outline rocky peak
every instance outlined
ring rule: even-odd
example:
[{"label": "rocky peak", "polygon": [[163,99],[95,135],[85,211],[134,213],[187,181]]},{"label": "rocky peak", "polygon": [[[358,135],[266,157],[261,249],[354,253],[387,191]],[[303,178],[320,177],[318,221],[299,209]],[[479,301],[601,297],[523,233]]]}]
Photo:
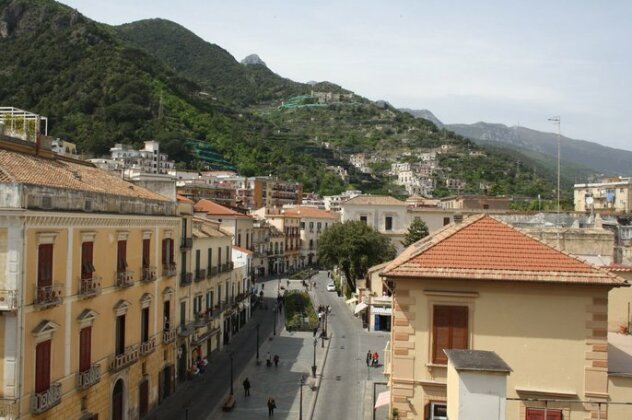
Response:
[{"label": "rocky peak", "polygon": [[256,54],[251,54],[244,58],[241,62],[241,64],[246,65],[261,65],[267,67],[264,61]]},{"label": "rocky peak", "polygon": [[43,27],[47,26],[54,31],[59,31],[86,21],[86,19],[77,11],[51,1],[40,1],[32,4],[17,0],[13,0],[0,9],[0,38],[6,38],[24,33],[32,33],[38,31]]}]

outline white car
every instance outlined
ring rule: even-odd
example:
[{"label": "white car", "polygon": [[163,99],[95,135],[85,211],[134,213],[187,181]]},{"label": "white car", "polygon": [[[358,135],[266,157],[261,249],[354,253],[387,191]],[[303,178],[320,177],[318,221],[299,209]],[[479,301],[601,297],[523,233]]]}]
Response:
[{"label": "white car", "polygon": [[327,284],[327,291],[334,291],[336,290],[335,285],[333,282],[331,282]]}]

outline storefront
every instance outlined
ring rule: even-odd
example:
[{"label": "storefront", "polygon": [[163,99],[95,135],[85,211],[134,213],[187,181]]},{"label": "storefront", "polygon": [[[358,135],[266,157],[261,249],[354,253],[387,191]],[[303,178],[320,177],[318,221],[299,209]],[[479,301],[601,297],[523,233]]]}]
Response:
[{"label": "storefront", "polygon": [[392,310],[391,306],[371,306],[371,331],[391,331],[391,320]]}]

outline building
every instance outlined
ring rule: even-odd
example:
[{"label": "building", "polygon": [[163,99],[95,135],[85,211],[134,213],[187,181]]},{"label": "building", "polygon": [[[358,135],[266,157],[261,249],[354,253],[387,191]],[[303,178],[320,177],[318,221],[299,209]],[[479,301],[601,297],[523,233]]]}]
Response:
[{"label": "building", "polygon": [[284,209],[285,214],[289,216],[298,216],[300,220],[300,241],[301,245],[300,254],[302,265],[310,265],[318,264],[317,249],[320,236],[325,230],[335,223],[339,222],[339,215],[331,212],[311,207],[300,206]]},{"label": "building", "polygon": [[[305,266],[306,257],[301,254],[302,246],[300,232],[300,216],[295,214],[287,213],[288,209],[266,208],[261,208],[251,213],[259,220],[265,219],[272,226],[282,234],[283,243],[279,243],[279,236],[272,236],[271,240],[274,244],[273,254],[269,258],[270,272],[274,274],[279,273],[283,273],[296,270]],[[275,246],[279,244],[279,251]]]},{"label": "building", "polygon": [[456,195],[458,196],[453,196],[441,198],[440,201],[439,206],[444,209],[478,210],[508,211],[512,200],[511,197],[505,196],[464,195]]},{"label": "building", "polygon": [[136,150],[131,146],[118,143],[110,149],[111,160],[122,165],[125,170],[131,169],[135,169],[143,173],[158,174],[167,174],[175,170],[175,163],[169,160],[167,155],[159,152],[159,142],[153,141],[145,141],[143,149]]},{"label": "building", "polygon": [[0,336],[0,413],[9,418],[98,418],[118,419],[142,417],[173,391],[175,355],[173,321],[175,317],[175,261],[173,249],[179,246],[180,221],[173,201],[100,170],[90,163],[55,154],[45,144],[0,136]]},{"label": "building", "polygon": [[210,200],[200,200],[194,206],[195,212],[204,217],[219,222],[222,229],[230,233],[233,238],[233,244],[249,250],[253,250],[253,243],[252,239],[254,228],[254,218],[250,216],[219,204]]},{"label": "building", "polygon": [[323,196],[325,210],[335,212],[341,212],[341,205],[344,201],[362,194],[362,192],[358,190],[350,190],[342,193],[338,195],[328,196]]},{"label": "building", "polygon": [[[608,294],[611,289],[628,285],[623,279],[560,251],[488,215],[470,216],[460,224],[452,224],[410,247],[384,269],[383,276],[394,286],[391,340],[386,349],[385,372],[389,379],[391,408],[397,408],[400,418],[420,418],[437,406],[445,407],[447,396],[447,349],[492,350],[514,370],[507,378],[506,419],[541,419],[545,405],[551,418],[564,419],[609,417],[606,403],[609,399],[608,379],[609,361],[607,329]],[[582,404],[578,400],[594,402]]]},{"label": "building", "polygon": [[383,281],[381,275],[382,271],[390,262],[385,262],[372,267],[367,272],[366,279],[358,280],[357,285],[357,291],[358,301],[354,311],[356,315],[361,317],[363,324],[367,327],[369,331],[391,331],[392,301],[392,289],[391,285]]},{"label": "building", "polygon": [[627,213],[631,208],[632,192],[632,177],[611,177],[602,179],[600,182],[579,184],[574,184],[574,207],[576,212],[586,212],[602,210],[608,210],[616,212],[623,212]]},{"label": "building", "polygon": [[350,220],[358,220],[365,223],[390,239],[392,243],[399,252],[403,249],[401,242],[403,240],[409,226],[407,212],[407,204],[393,197],[387,196],[360,195],[350,199],[341,204],[341,220],[343,223]]},{"label": "building", "polygon": [[52,140],[51,145],[51,150],[56,153],[59,154],[73,157],[78,158],[78,154],[76,144],[56,138],[57,139]]}]

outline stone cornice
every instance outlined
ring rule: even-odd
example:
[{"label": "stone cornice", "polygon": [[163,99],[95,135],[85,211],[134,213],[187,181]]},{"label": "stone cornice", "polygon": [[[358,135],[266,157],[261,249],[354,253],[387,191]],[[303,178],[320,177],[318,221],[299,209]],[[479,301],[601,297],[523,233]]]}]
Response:
[{"label": "stone cornice", "polygon": [[67,214],[63,215],[49,214],[29,214],[22,217],[28,227],[36,226],[57,227],[103,227],[122,228],[141,227],[150,228],[159,226],[162,227],[177,228],[180,224],[180,219],[175,216],[156,217],[154,216],[117,216],[95,215],[81,215]]}]

